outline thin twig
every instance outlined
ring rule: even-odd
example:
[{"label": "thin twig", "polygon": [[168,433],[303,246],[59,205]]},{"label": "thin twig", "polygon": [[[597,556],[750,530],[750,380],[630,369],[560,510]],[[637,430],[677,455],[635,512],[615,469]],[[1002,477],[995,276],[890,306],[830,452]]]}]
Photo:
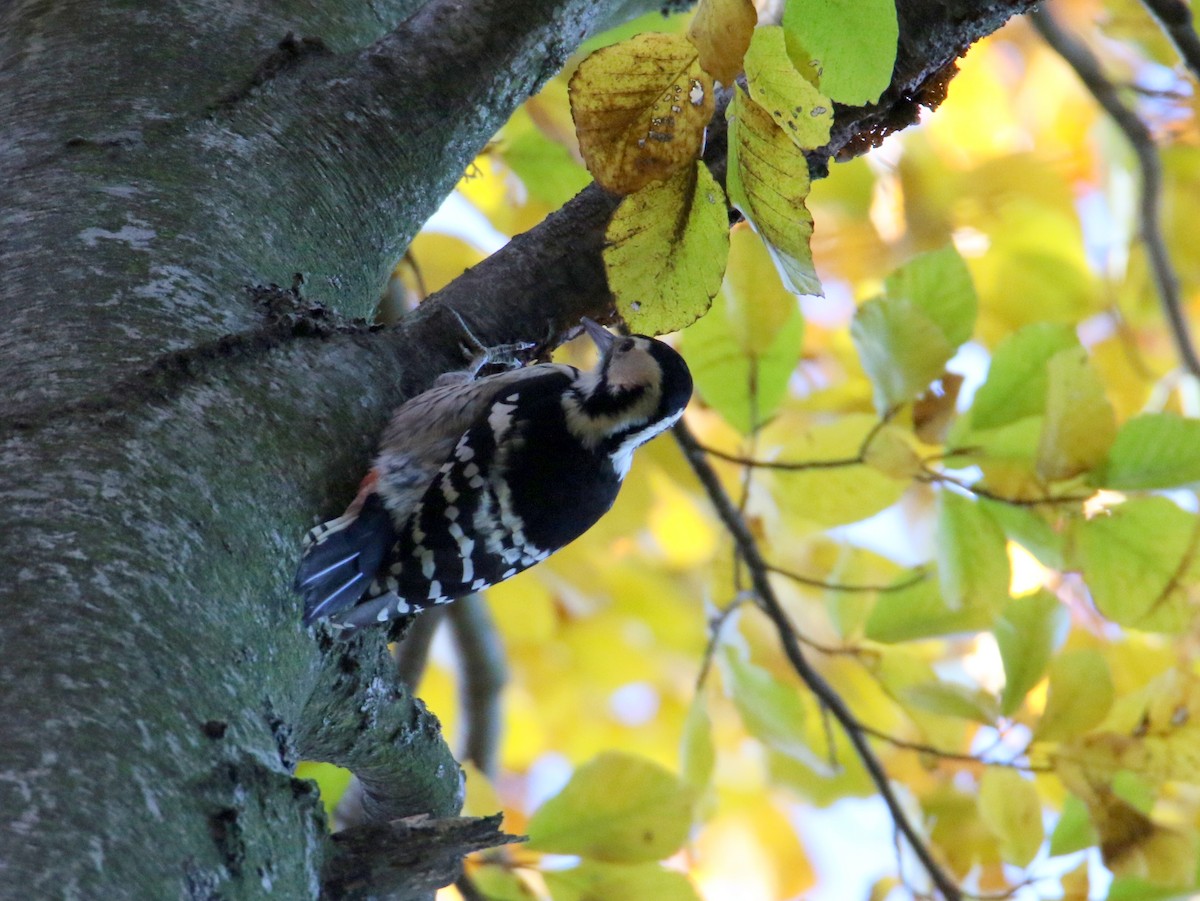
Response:
[{"label": "thin twig", "polygon": [[1090,499],[1090,495],[1077,495],[1049,496],[1037,498],[1019,498],[998,494],[980,485],[966,482],[943,472],[925,469],[915,477],[916,481],[928,484],[944,484],[953,486],[976,497],[1016,507],[1062,506],[1084,503]]},{"label": "thin twig", "polygon": [[1144,4],[1171,40],[1194,78],[1200,81],[1200,38],[1194,26],[1190,6],[1182,0],[1142,0]]},{"label": "thin twig", "polygon": [[[1043,38],[1072,68],[1099,105],[1105,110],[1129,142],[1137,158],[1142,180],[1139,208],[1141,236],[1146,249],[1156,290],[1183,366],[1195,377],[1200,378],[1200,362],[1183,309],[1178,278],[1169,256],[1161,228],[1162,169],[1156,146],[1148,128],[1121,99],[1113,83],[1106,77],[1096,56],[1080,41],[1062,29],[1043,6],[1029,13],[1031,22]],[[1175,4],[1157,0],[1164,8]]]},{"label": "thin twig", "polygon": [[734,541],[740,555],[746,562],[759,603],[775,627],[788,660],[799,677],[840,724],[888,808],[897,828],[911,846],[935,886],[948,901],[962,901],[962,891],[934,858],[931,851],[910,821],[891,785],[888,777],[859,723],[840,695],[807,660],[792,626],[771,585],[766,564],[742,517],[738,513],[693,435],[684,423],[680,422],[674,428],[676,439]]},{"label": "thin twig", "polygon": [[831,582],[800,574],[772,564],[767,564],[768,571],[807,586],[838,592],[873,592],[884,593],[900,591],[913,586],[928,578],[929,572],[919,566],[911,575],[901,581],[889,584],[855,584]]}]

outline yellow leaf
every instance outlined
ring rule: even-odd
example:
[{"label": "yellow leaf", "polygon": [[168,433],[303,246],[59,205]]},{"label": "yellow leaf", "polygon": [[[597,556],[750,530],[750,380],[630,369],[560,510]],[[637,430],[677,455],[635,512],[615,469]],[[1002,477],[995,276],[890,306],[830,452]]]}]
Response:
[{"label": "yellow leaf", "polygon": [[750,95],[772,118],[795,145],[802,149],[812,149],[828,144],[833,117],[833,103],[797,71],[787,53],[783,29],[779,26],[764,26],[756,29],[745,59],[746,74]]},{"label": "yellow leaf", "polygon": [[570,869],[544,872],[543,876],[554,901],[600,901],[604,899],[622,899],[626,901],[699,901],[698,895],[685,875],[651,863],[619,864],[586,861]]},{"label": "yellow leaf", "polygon": [[1000,841],[1001,853],[1006,862],[1022,867],[1027,866],[1037,854],[1044,836],[1041,805],[1034,784],[1012,769],[994,767],[986,769],[980,781],[979,808],[983,820]]},{"label": "yellow leaf", "polygon": [[701,66],[717,80],[728,86],[742,69],[742,60],[750,44],[757,20],[757,12],[752,0],[700,0],[686,35],[698,50]]},{"label": "yellow leaf", "polygon": [[704,315],[721,284],[729,249],[728,223],[723,192],[703,163],[698,163],[664,181],[654,182],[622,200],[607,229],[604,257],[610,287],[622,316],[633,331],[653,335],[680,329]]},{"label": "yellow leaf", "polygon": [[1038,449],[1037,466],[1039,475],[1048,480],[1066,479],[1090,470],[1104,461],[1117,432],[1114,412],[1098,375],[1088,362],[1086,351],[1082,348],[1068,348],[1055,354],[1047,363],[1047,388],[1045,418]]},{"label": "yellow leaf", "polygon": [[760,454],[766,457],[801,463],[809,462],[824,464],[812,469],[793,471],[768,471],[761,479],[771,491],[785,517],[793,527],[806,523],[830,526],[859,521],[893,504],[904,492],[906,485],[863,463],[856,462],[868,437],[879,421],[868,414],[849,414],[829,423],[815,426],[797,423],[793,416],[782,415],[765,427],[761,435]]},{"label": "yellow leaf", "polygon": [[707,710],[707,699],[705,693],[697,692],[689,706],[684,725],[680,751],[682,778],[699,794],[704,791],[711,781],[715,765],[716,755],[713,737],[713,726]]},{"label": "yellow leaf", "polygon": [[770,255],[760,238],[746,224],[740,224],[730,231],[730,252],[723,287],[727,303],[727,319],[731,334],[746,355],[762,357],[773,349],[782,330],[800,314],[796,298],[784,288]]},{"label": "yellow leaf", "polygon": [[770,247],[786,287],[794,293],[820,295],[822,291],[813,264],[809,243],[814,222],[805,204],[810,185],[807,159],[767,112],[739,87],[727,112],[729,123],[729,144],[727,186],[731,202],[743,213]]},{"label": "yellow leaf", "polygon": [[685,168],[698,157],[714,106],[712,79],[700,66],[697,48],[683,35],[645,33],[597,51],[582,62],[570,80],[570,101],[582,155],[596,182],[613,193],[630,194],[655,180],[664,179]]},{"label": "yellow leaf", "polygon": [[1081,649],[1063,653],[1052,661],[1049,670],[1049,686],[1046,707],[1035,731],[1035,738],[1049,741],[1066,739],[1082,734],[1102,721],[1112,705],[1114,697],[1114,689],[1108,665],[1100,653],[1092,649]]},{"label": "yellow leaf", "polygon": [[538,810],[527,825],[531,849],[553,853],[575,854],[596,860],[618,863],[637,863],[660,860],[679,850],[691,826],[693,795],[691,788],[671,773],[647,759],[619,752],[605,752],[577,769],[567,786]]},{"label": "yellow leaf", "polygon": [[491,816],[503,810],[503,805],[492,783],[470,760],[460,763],[466,781],[464,802],[462,812],[464,816]]}]

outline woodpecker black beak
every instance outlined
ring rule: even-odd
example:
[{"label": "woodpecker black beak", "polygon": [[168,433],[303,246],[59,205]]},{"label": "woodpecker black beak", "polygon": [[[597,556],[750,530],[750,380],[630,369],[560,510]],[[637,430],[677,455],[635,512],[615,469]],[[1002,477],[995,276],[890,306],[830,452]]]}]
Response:
[{"label": "woodpecker black beak", "polygon": [[602,357],[606,354],[615,339],[611,333],[594,321],[587,317],[581,317],[581,321],[585,330],[596,346]]}]

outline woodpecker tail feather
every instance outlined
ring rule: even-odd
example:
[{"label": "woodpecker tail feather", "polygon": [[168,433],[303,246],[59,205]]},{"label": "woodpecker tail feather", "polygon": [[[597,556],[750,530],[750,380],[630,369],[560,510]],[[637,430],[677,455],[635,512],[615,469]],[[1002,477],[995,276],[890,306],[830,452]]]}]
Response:
[{"label": "woodpecker tail feather", "polygon": [[303,596],[305,604],[304,620],[305,626],[322,617],[332,615],[351,607],[367,592],[385,556],[396,540],[391,518],[377,493],[369,493],[356,513],[350,513],[314,528],[306,538],[306,548],[296,575],[295,590]]}]

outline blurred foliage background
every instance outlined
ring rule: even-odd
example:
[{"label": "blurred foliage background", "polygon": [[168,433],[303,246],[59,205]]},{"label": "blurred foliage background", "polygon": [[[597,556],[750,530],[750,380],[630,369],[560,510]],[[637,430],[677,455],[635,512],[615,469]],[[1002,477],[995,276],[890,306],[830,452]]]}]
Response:
[{"label": "blurred foliage background", "polygon": [[[1026,20],[972,47],[940,108],[864,157],[837,163],[811,190],[812,252],[824,297],[789,295],[748,224],[734,226],[726,281],[709,314],[676,337],[699,386],[685,421],[702,445],[732,459],[709,457],[767,559],[778,570],[772,582],[811,660],[855,712],[935,857],[967,892],[1023,898],[1192,898],[1200,887],[1200,681],[1198,677],[1200,384],[1182,368],[1140,241],[1139,174],[1131,147],[1074,72]],[[505,812],[505,829],[534,839],[471,863],[473,889],[490,898],[900,898],[927,890],[926,874],[907,850],[898,852],[887,813],[853,749],[792,671],[772,626],[755,608],[745,568],[677,443],[666,435],[641,451],[614,510],[583,538],[538,567],[488,591],[486,601],[507,660],[497,764],[490,778],[468,764],[468,813]],[[593,48],[645,30],[683,31],[689,16],[649,17],[593,43],[506,125],[398,266],[380,316],[393,318],[544,217],[590,181],[576,147],[565,87],[575,65]],[[1147,10],[1131,0],[1054,0],[1054,20],[1093,49],[1113,86],[1154,135],[1163,172],[1162,227],[1188,315],[1200,314],[1200,136],[1196,84]],[[973,311],[951,316],[953,357],[927,393],[880,418],[880,375],[852,330],[872,300],[924,280]],[[463,740],[462,655],[442,627],[417,690],[454,742]],[[333,767],[304,764],[332,811],[347,782]],[[737,459],[818,463],[794,470],[742,466]],[[569,345],[559,358],[586,363],[587,348]]]}]

